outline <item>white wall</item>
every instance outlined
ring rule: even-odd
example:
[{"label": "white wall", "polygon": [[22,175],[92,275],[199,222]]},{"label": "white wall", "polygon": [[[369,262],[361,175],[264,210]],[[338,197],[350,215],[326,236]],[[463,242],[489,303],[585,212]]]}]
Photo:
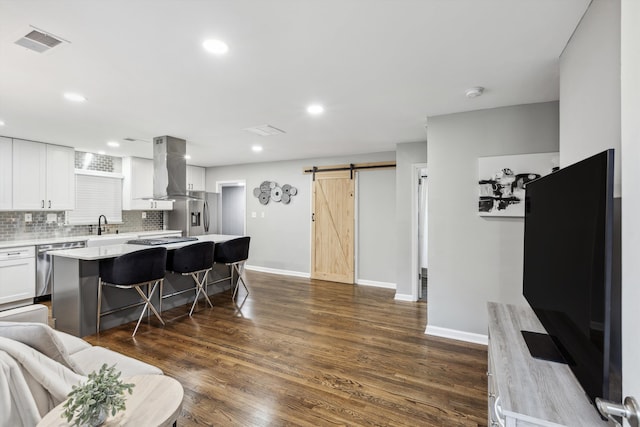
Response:
[{"label": "white wall", "polygon": [[427,162],[427,142],[416,142],[414,143],[404,143],[396,145],[396,194],[395,201],[397,233],[396,272],[397,285],[396,290],[396,298],[406,300],[417,300],[417,295],[412,290],[412,278],[417,278],[418,270],[412,268],[412,249],[413,241],[417,242],[417,235],[413,237],[412,218],[415,213],[412,208],[412,203],[418,195],[413,193],[413,184],[414,164]]},{"label": "white wall", "polygon": [[[261,163],[207,168],[206,175],[206,191],[215,191],[217,181],[246,181],[247,222],[246,233],[252,237],[248,265],[271,269],[280,270],[308,275],[310,271],[311,174],[303,174],[304,167],[395,160],[395,152],[386,152],[342,157]],[[386,275],[380,279],[376,279],[378,273],[369,269],[371,265],[382,265],[385,270],[395,271],[394,244],[381,247],[379,251],[365,251],[359,263],[361,267],[360,275],[366,279],[395,282],[394,278]],[[288,205],[272,201],[262,206],[253,195],[253,189],[265,180],[274,181],[281,185],[290,184],[297,188],[298,192]],[[373,175],[388,173],[385,171],[373,170],[359,172],[360,190],[367,194],[369,186],[377,186],[381,181]],[[370,212],[378,216],[366,217],[366,224],[373,223],[383,226],[393,222],[385,208]],[[366,225],[359,235],[360,239],[370,239],[370,227]],[[256,218],[252,217],[252,212],[256,212]],[[361,242],[356,242],[357,246],[362,247]]]},{"label": "white wall", "polygon": [[638,45],[640,38],[640,3],[636,0],[622,0],[621,25],[621,138],[622,164],[622,225],[623,229],[622,248],[623,342],[623,394],[640,398],[640,342],[636,326],[640,324],[640,263],[637,258],[640,253],[640,184],[640,169],[639,165],[640,151],[640,52]]},{"label": "white wall", "polygon": [[522,265],[524,224],[522,218],[490,218],[478,216],[478,157],[549,152],[558,151],[558,102],[549,102],[476,111],[428,118],[428,162],[429,180],[428,221],[429,233],[428,334],[436,329],[484,335],[487,330],[487,301],[524,304],[522,293]]},{"label": "white wall", "polygon": [[364,283],[382,282],[374,284],[392,287],[396,285],[396,273],[395,268],[391,268],[395,263],[396,243],[395,216],[395,178],[396,172],[395,168],[385,169],[358,172],[358,205],[357,213],[358,243],[358,281]]},{"label": "white wall", "polygon": [[[633,396],[640,400],[640,343],[636,326],[640,323],[640,264],[638,260],[640,249],[640,119],[640,51],[637,44],[640,39],[640,3],[636,0],[594,0],[561,59],[561,150],[567,153],[567,159],[579,156],[584,157],[610,147],[616,148],[616,195],[622,197],[622,336],[623,396]],[[594,97],[588,100],[584,94],[594,90]]]},{"label": "white wall", "polygon": [[620,196],[620,150],[620,0],[595,0],[587,11],[560,58],[560,166],[563,167],[610,148],[616,148],[615,196]]}]

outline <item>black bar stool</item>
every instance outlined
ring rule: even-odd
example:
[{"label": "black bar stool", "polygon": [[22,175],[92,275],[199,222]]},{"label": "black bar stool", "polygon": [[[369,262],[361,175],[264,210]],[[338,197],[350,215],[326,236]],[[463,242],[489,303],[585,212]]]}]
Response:
[{"label": "black bar stool", "polygon": [[[195,288],[196,294],[189,315],[191,316],[199,297],[202,292],[211,308],[214,308],[210,300],[205,289],[205,285],[208,273],[212,270],[214,255],[214,243],[210,241],[205,241],[192,244],[169,252],[167,256],[166,270],[178,274],[191,276],[196,284]],[[185,292],[179,291],[169,295],[162,295],[160,300]],[[189,291],[192,289],[188,289],[184,291]]]},{"label": "black bar stool", "polygon": [[238,279],[235,286],[232,298],[234,302],[241,281],[247,293],[241,306],[249,295],[249,291],[244,280],[244,264],[248,258],[250,237],[246,236],[219,243],[216,243],[214,253],[214,262],[230,266],[230,276],[216,281],[215,283],[231,279],[231,283],[233,286],[234,276],[234,269],[237,273]]},{"label": "black bar stool", "polygon": [[[114,258],[100,260],[99,265],[98,301],[97,314],[97,333],[100,333],[100,320],[102,316],[144,304],[143,309],[135,328],[132,336],[135,336],[141,321],[147,309],[151,310],[161,323],[165,324],[160,315],[150,300],[159,284],[162,293],[162,285],[165,275],[165,270],[167,251],[165,247],[157,247],[133,252]],[[108,286],[123,289],[135,289],[144,301],[139,303],[101,313],[102,297],[102,286]],[[147,285],[146,295],[140,288]],[[149,292],[150,285],[153,286]]]}]

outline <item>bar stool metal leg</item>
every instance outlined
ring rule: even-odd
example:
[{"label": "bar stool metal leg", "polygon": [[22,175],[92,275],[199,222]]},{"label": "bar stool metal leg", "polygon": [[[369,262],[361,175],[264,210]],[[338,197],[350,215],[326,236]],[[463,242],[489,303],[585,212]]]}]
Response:
[{"label": "bar stool metal leg", "polygon": [[238,280],[236,283],[232,297],[232,301],[235,303],[235,299],[237,295],[240,283],[242,283],[243,287],[245,288],[246,294],[241,304],[236,304],[238,307],[242,307],[249,295],[249,291],[247,287],[243,277],[244,271],[244,262],[239,263],[234,263],[231,265],[232,269],[231,268],[232,274],[232,285],[233,283],[233,275],[234,269],[238,276]]},{"label": "bar stool metal leg", "polygon": [[[146,311],[150,309],[161,323],[165,326],[165,323],[158,312],[153,305],[150,300],[158,285],[161,280],[155,282],[148,297],[140,288],[140,286],[134,286],[139,295],[141,296],[145,303],[145,305],[139,318],[135,328],[132,336],[135,336],[142,319]],[[149,286],[147,283],[147,290]]]},{"label": "bar stool metal leg", "polygon": [[188,316],[191,316],[199,297],[200,293],[204,294],[206,300],[212,309],[213,305],[209,298],[205,289],[206,285],[206,281],[208,274],[209,270],[206,270],[203,275],[202,280],[198,279],[198,272],[191,273],[191,275],[196,284],[197,289],[195,298]]}]

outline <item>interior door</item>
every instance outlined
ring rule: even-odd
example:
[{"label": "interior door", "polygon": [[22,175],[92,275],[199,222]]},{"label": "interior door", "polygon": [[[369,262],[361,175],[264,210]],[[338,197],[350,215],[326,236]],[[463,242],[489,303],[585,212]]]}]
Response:
[{"label": "interior door", "polygon": [[245,185],[226,185],[221,187],[221,195],[220,199],[221,209],[221,234],[241,236],[245,235],[246,202]]},{"label": "interior door", "polygon": [[312,263],[311,278],[354,284],[354,227],[355,207],[354,203],[355,181],[350,175],[350,171],[317,172],[313,185],[312,228]]}]

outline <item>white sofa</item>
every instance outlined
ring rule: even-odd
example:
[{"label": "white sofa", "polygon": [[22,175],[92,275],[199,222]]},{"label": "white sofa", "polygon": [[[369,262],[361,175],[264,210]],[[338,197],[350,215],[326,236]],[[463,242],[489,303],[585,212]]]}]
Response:
[{"label": "white sofa", "polygon": [[161,370],[156,367],[100,346],[93,346],[79,338],[48,327],[48,309],[45,305],[36,304],[4,311],[0,311],[0,425],[35,425],[49,411],[63,401],[73,385],[83,381],[88,373],[99,369],[105,363],[110,366],[115,364],[123,378],[144,374],[162,374]]}]

